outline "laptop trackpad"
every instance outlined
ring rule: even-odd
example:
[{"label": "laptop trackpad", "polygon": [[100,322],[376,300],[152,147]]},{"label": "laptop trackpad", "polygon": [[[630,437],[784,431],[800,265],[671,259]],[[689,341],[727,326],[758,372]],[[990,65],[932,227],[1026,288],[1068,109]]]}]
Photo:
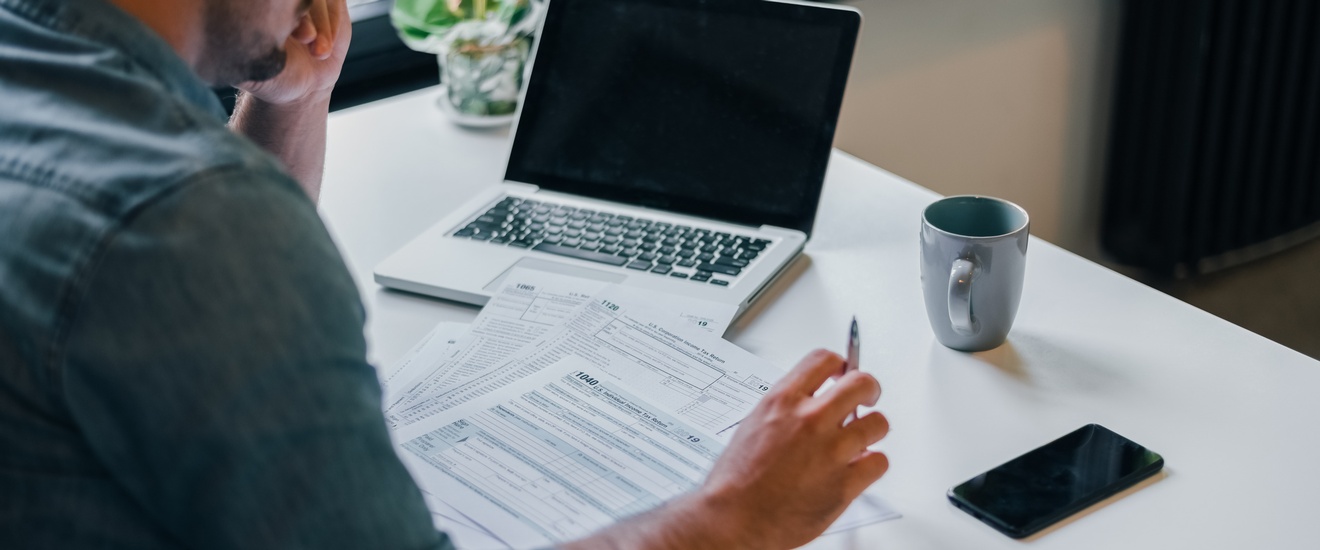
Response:
[{"label": "laptop trackpad", "polygon": [[557,262],[533,258],[522,258],[486,285],[483,289],[492,293],[499,289],[505,279],[512,270],[519,267],[532,269],[576,277],[597,280],[612,283],[621,282],[628,278],[626,274],[609,272]]}]

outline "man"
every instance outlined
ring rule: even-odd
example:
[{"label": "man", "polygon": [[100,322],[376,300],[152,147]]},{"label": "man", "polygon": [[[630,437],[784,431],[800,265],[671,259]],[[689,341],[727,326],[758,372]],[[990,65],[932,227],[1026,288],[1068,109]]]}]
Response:
[{"label": "man", "polygon": [[[419,492],[394,454],[383,420],[375,371],[366,363],[362,308],[353,282],[315,211],[323,160],[329,93],[341,67],[351,29],[342,0],[0,0],[0,416],[0,548],[449,548],[449,540],[434,529]],[[889,430],[884,417],[874,413],[843,426],[847,413],[878,398],[879,386],[871,376],[851,372],[818,397],[815,390],[842,368],[838,355],[816,351],[783,379],[743,424],[702,488],[566,547],[687,548],[780,548],[803,544],[821,533],[862,490],[886,472],[887,458],[866,448]],[[228,129],[207,83],[237,83],[244,90]]]}]

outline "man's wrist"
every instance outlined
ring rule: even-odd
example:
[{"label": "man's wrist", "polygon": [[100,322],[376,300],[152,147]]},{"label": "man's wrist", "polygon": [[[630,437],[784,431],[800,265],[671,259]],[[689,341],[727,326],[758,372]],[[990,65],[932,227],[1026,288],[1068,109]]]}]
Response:
[{"label": "man's wrist", "polygon": [[767,548],[756,530],[756,522],[745,513],[743,509],[722,495],[704,487],[671,502],[659,511],[663,517],[657,523],[664,525],[659,537],[663,542],[650,548],[679,549],[716,549],[720,550],[755,549],[760,550]]},{"label": "man's wrist", "polygon": [[305,114],[309,112],[320,114],[328,112],[332,89],[314,92],[286,102],[269,101],[249,91],[240,91],[236,100],[237,108],[260,111],[265,116],[266,114],[280,116]]},{"label": "man's wrist", "polygon": [[706,486],[689,494],[691,502],[683,503],[684,523],[693,526],[694,533],[699,537],[695,540],[701,548],[739,549],[768,548],[763,543],[762,531],[746,506],[736,502],[726,493]]}]

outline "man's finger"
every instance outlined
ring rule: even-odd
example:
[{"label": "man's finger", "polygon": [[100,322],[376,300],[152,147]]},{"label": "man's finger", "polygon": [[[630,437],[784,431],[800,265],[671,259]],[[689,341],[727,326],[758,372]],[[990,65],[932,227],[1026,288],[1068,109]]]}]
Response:
[{"label": "man's finger", "polygon": [[312,49],[313,56],[319,59],[326,59],[332,51],[337,30],[333,25],[327,4],[330,1],[343,1],[341,0],[314,0],[308,14],[316,30],[316,41]]},{"label": "man's finger", "polygon": [[317,35],[315,27],[312,22],[310,16],[304,15],[300,20],[298,25],[295,29],[291,36],[295,41],[304,45],[308,45],[315,40]]},{"label": "man's finger", "polygon": [[810,353],[782,378],[777,389],[784,391],[802,394],[809,396],[814,394],[827,379],[842,371],[844,363],[843,358],[832,352],[818,348]]},{"label": "man's finger", "polygon": [[872,412],[857,419],[843,428],[845,435],[845,440],[842,451],[845,457],[850,457],[865,451],[867,447],[879,441],[888,435],[890,426],[886,416],[877,412]]},{"label": "man's finger", "polygon": [[851,474],[847,489],[849,495],[860,495],[863,491],[886,473],[889,468],[889,462],[887,456],[880,452],[868,451],[850,463],[849,467]]},{"label": "man's finger", "polygon": [[854,371],[840,378],[836,384],[818,398],[822,400],[821,405],[823,417],[829,419],[831,423],[836,421],[841,423],[848,414],[854,412],[858,406],[873,406],[879,398],[881,391],[878,381],[872,376],[864,372]]}]

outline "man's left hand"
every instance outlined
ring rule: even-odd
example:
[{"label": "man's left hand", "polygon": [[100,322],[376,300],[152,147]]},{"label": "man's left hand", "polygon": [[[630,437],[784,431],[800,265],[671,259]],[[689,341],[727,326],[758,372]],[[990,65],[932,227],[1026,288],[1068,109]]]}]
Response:
[{"label": "man's left hand", "polygon": [[267,81],[241,83],[237,87],[258,99],[271,104],[287,104],[308,100],[327,100],[340,74],[351,38],[352,28],[345,0],[312,0],[311,6],[285,44],[287,59],[285,68],[279,75]]}]

